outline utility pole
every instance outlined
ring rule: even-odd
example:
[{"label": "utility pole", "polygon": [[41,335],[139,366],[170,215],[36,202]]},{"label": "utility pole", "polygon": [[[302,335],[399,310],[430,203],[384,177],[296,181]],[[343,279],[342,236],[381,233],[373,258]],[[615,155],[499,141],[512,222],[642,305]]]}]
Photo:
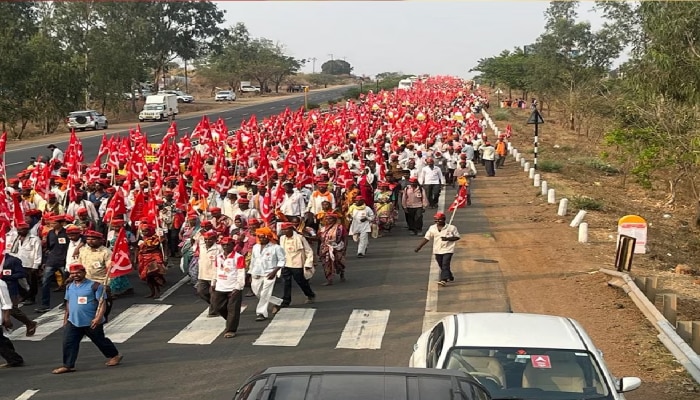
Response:
[{"label": "utility pole", "polygon": [[184,68],[185,86],[185,93],[189,93],[188,88],[188,83],[187,64],[187,59],[185,59],[184,62]]},{"label": "utility pole", "polygon": [[334,54],[328,54],[329,57],[330,55],[331,61],[330,70],[330,74],[333,75],[334,71]]},{"label": "utility pole", "polygon": [[317,60],[317,58],[313,57],[309,59],[312,61],[312,73],[315,74],[315,64]]}]

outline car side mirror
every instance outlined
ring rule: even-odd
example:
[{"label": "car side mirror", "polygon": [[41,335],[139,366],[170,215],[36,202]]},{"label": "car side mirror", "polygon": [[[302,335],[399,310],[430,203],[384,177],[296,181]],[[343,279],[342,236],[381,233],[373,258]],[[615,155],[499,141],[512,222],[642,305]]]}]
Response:
[{"label": "car side mirror", "polygon": [[632,391],[639,388],[642,382],[640,378],[636,377],[625,377],[619,379],[617,391],[621,393]]}]

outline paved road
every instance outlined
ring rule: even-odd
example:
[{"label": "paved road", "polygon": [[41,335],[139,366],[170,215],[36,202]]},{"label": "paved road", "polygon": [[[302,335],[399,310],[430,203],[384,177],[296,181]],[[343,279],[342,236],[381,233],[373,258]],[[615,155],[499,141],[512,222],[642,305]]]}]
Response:
[{"label": "paved road", "polygon": [[[293,111],[304,105],[304,96],[295,96],[269,102],[251,105],[229,110],[221,109],[208,113],[210,120],[215,121],[219,118],[223,118],[230,129],[237,128],[243,120],[256,115],[260,121],[264,117],[281,113],[288,107]],[[12,176],[24,169],[30,158],[41,154],[45,156],[50,155],[50,151],[46,149],[47,144],[43,140],[41,144],[32,143],[7,151],[6,156],[7,175]],[[103,132],[99,131],[94,131],[77,132],[82,141],[85,160],[94,160],[100,145]],[[142,131],[148,136],[150,142],[158,142],[167,131],[168,122],[145,122],[141,124]],[[345,87],[309,93],[307,98],[310,103],[321,103],[341,97],[350,87]],[[201,114],[193,116],[184,116],[176,121],[181,134],[191,131],[201,119]],[[122,136],[127,133],[129,129],[109,129],[109,135],[121,134]],[[58,141],[52,143],[64,150],[68,141]]]},{"label": "paved road", "polygon": [[[458,280],[454,286],[438,290],[434,280],[430,281],[430,244],[418,255],[412,251],[420,238],[408,235],[403,221],[387,237],[371,240],[367,258],[359,259],[354,256],[356,247],[352,242],[349,249],[347,282],[321,288],[322,274],[319,270],[311,282],[317,294],[317,303],[311,306],[302,305],[304,298],[295,286],[292,308],[284,309],[269,322],[254,322],[254,298],[244,298],[244,304],[249,307],[243,312],[238,338],[226,339],[219,337],[224,320],[200,318],[207,305],[197,298],[189,284],[182,285],[163,301],[144,299],[146,287],[134,277],[136,296],[116,300],[107,331],[125,357],[122,365],[112,368],[105,367],[103,358],[91,343],[84,343],[77,365],[78,372],[61,376],[52,376],[49,371],[61,363],[61,329],[46,322],[39,327],[36,341],[21,340],[24,328],[16,330],[15,346],[26,359],[27,367],[2,371],[1,399],[15,399],[31,390],[39,390],[30,399],[74,399],[88,392],[106,399],[199,398],[230,399],[236,387],[255,371],[273,365],[351,365],[406,366],[414,343],[422,331],[424,320],[443,312],[471,311],[472,306],[459,295],[467,290],[479,290],[468,282],[476,278],[484,279],[483,271],[455,271]],[[458,210],[454,223],[464,235],[484,235],[490,232],[477,195],[473,207]],[[461,249],[453,262],[481,259],[484,255]],[[169,286],[175,283],[183,276],[176,267],[168,271]],[[498,285],[498,266],[493,264],[489,281]],[[427,210],[425,222],[429,226],[434,210]],[[118,322],[124,315],[131,315],[129,325]],[[494,303],[494,310],[501,310],[505,300]],[[454,190],[449,190],[442,200],[454,198]],[[432,302],[435,308],[426,313],[426,305]],[[281,285],[278,281],[276,291],[279,296]]]}]

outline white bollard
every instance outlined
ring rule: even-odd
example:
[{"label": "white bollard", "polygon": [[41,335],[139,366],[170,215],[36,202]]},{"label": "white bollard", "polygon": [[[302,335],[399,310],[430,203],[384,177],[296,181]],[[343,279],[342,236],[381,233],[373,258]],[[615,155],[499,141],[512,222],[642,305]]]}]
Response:
[{"label": "white bollard", "polygon": [[508,142],[507,144],[507,148],[512,151],[513,150],[515,149],[512,144],[512,142]]},{"label": "white bollard", "polygon": [[577,227],[583,220],[586,214],[586,211],[584,210],[579,210],[579,211],[570,224],[570,227]]},{"label": "white bollard", "polygon": [[535,169],[533,168],[529,168],[529,172],[528,173],[529,179],[534,179],[535,173]]},{"label": "white bollard", "polygon": [[[557,213],[558,216],[566,216],[567,212],[568,203],[568,199],[564,198],[563,197],[560,201],[559,206]],[[555,189],[549,189],[553,191]]]},{"label": "white bollard", "polygon": [[523,167],[524,166],[526,161],[524,157],[521,157],[520,160],[521,167]]},{"label": "white bollard", "polygon": [[[548,199],[548,203],[550,204],[554,204],[556,203],[555,190],[556,189],[550,188],[547,193]],[[566,210],[564,213],[566,214]],[[568,200],[567,201],[568,203]]]},{"label": "white bollard", "polygon": [[[521,155],[520,154],[516,152],[515,157],[515,161],[517,162],[521,162],[519,161],[523,160],[525,159],[521,159]],[[525,165],[523,164],[522,164],[520,165]]]},{"label": "white bollard", "polygon": [[540,187],[541,187],[541,195],[544,196],[548,194],[548,184],[546,180],[542,180]]},{"label": "white bollard", "polygon": [[584,222],[579,225],[578,236],[578,242],[581,243],[587,243],[588,241],[588,224]]},{"label": "white bollard", "polygon": [[524,172],[529,172],[530,168],[530,166],[529,162],[525,162],[523,166],[524,168],[523,167]]},{"label": "white bollard", "polygon": [[534,174],[534,178],[533,183],[534,187],[540,187],[541,183],[541,175],[539,174]]}]

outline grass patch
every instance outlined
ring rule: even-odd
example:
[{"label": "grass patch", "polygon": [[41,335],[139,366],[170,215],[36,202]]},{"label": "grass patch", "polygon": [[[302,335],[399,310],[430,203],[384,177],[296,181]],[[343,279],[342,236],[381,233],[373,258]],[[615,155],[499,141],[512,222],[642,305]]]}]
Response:
[{"label": "grass patch", "polygon": [[509,120],[513,115],[512,111],[511,111],[507,109],[497,109],[492,113],[490,114],[492,119],[496,121],[502,121]]},{"label": "grass patch", "polygon": [[556,173],[561,172],[563,165],[562,163],[555,161],[547,160],[543,160],[539,162],[537,166],[538,170],[545,172]]},{"label": "grass patch", "polygon": [[584,164],[589,167],[611,175],[620,173],[620,170],[608,163],[606,163],[601,160],[597,158],[593,158],[585,160]]},{"label": "grass patch", "polygon": [[602,201],[586,196],[575,196],[570,200],[573,206],[578,209],[590,211],[599,211],[603,210],[603,205]]},{"label": "grass patch", "polygon": [[310,101],[307,105],[306,109],[307,111],[310,110],[317,109],[321,107],[320,104],[316,103],[311,103]]}]

